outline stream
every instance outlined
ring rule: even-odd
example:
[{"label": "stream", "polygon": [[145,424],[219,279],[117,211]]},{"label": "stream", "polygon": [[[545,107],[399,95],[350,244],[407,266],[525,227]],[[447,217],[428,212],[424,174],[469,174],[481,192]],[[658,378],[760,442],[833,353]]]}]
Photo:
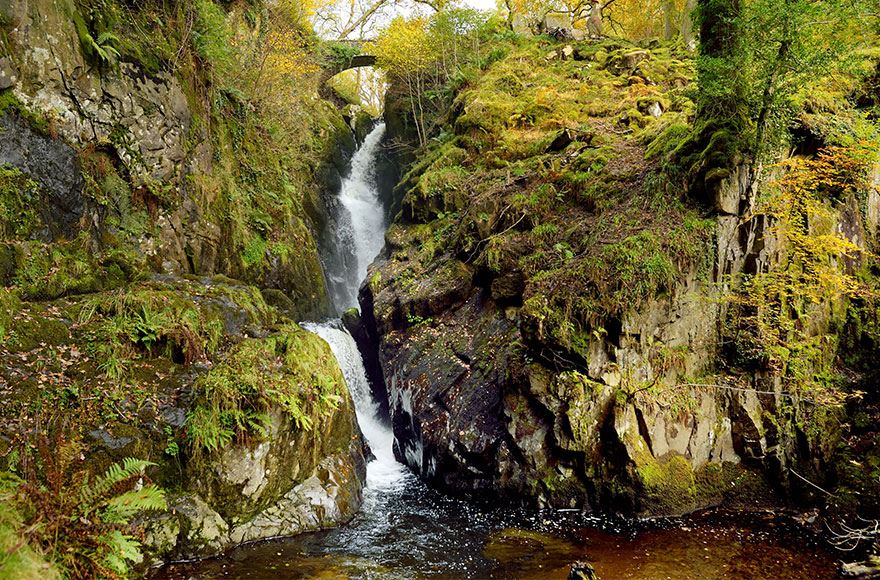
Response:
[{"label": "stream", "polygon": [[[680,579],[691,578],[829,578],[837,576],[836,558],[797,530],[768,516],[713,512],[681,519],[634,523],[591,517],[576,511],[526,510],[506,506],[477,504],[451,498],[428,488],[393,456],[393,435],[372,397],[358,348],[339,321],[302,324],[329,343],[342,368],[357,411],[358,422],[376,458],[367,465],[367,481],[362,509],[352,522],[340,528],[238,547],[221,557],[194,563],[174,564],[161,569],[159,578],[443,578],[567,578],[572,562],[589,560],[600,578]],[[353,259],[328,261],[328,279],[338,311],[357,305],[357,292],[370,264],[382,249],[386,224],[374,164],[386,127],[379,123],[352,158],[352,168],[339,193],[339,205],[345,212],[335,233],[337,243],[352,249]]]}]

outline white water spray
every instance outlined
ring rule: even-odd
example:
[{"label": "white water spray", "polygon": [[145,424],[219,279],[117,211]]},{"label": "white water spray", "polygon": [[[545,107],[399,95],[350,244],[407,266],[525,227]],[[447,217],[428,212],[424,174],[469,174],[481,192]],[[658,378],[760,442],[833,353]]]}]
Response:
[{"label": "white water spray", "polygon": [[318,335],[329,344],[342,370],[355,405],[358,422],[365,437],[375,457],[367,466],[367,488],[379,491],[390,491],[402,484],[409,473],[405,467],[395,459],[393,452],[393,436],[389,427],[379,418],[378,407],[373,399],[360,353],[351,335],[343,329],[338,328],[332,323],[315,324],[306,322],[302,327]]}]

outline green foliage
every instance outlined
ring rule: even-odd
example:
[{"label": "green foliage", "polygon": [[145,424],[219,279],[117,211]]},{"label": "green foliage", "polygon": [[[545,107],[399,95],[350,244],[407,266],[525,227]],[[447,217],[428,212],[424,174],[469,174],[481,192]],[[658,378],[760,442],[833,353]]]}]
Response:
[{"label": "green foliage", "polygon": [[[840,0],[818,3],[807,0],[761,0],[750,2],[734,0],[700,0],[698,18],[702,28],[700,57],[698,61],[699,80],[698,109],[701,121],[721,124],[720,129],[730,131],[735,141],[732,150],[746,153],[753,157],[772,158],[786,139],[789,126],[800,110],[802,101],[824,84],[833,84],[851,71],[861,52],[869,48],[876,40],[876,14],[871,2]],[[714,132],[703,132],[700,136],[703,144]]]},{"label": "green foliage", "polygon": [[387,72],[391,83],[391,90],[399,92],[408,102],[409,118],[413,123],[419,144],[424,145],[433,129],[431,125],[448,103],[451,88],[465,79],[470,68],[481,60],[481,44],[490,26],[481,12],[463,8],[448,8],[440,11],[428,18],[418,17],[409,19],[395,18],[373,43],[364,48],[377,57],[377,65]]},{"label": "green foliage", "polygon": [[324,62],[324,66],[332,70],[341,69],[348,65],[354,57],[362,53],[362,49],[356,46],[339,42],[326,42],[321,45],[321,52]]},{"label": "green foliage", "polygon": [[40,205],[41,194],[38,184],[16,168],[8,166],[0,166],[0,239],[27,238],[39,224],[39,218],[35,208]]},{"label": "green foliage", "polygon": [[225,360],[199,379],[194,386],[198,402],[188,415],[186,430],[189,441],[196,452],[216,452],[235,440],[250,437],[266,437],[273,426],[271,412],[282,411],[300,429],[310,431],[319,418],[334,411],[344,398],[344,381],[327,345],[318,337],[291,324],[268,338],[246,340],[233,347]]},{"label": "green foliage", "polygon": [[17,481],[14,475],[6,472],[0,472],[0,575],[6,578],[12,578],[24,580],[56,580],[62,577],[57,568],[48,562],[46,556],[29,544],[25,534],[25,525],[22,516],[16,508],[13,502]]},{"label": "green foliage", "polygon": [[233,33],[227,22],[226,14],[222,7],[210,0],[196,0],[194,4],[196,16],[196,25],[193,31],[193,44],[198,55],[205,62],[216,69],[216,75],[228,74],[234,64],[234,54]]},{"label": "green foliage", "polygon": [[80,47],[87,61],[96,66],[104,68],[116,68],[121,61],[132,63],[148,74],[153,75],[169,68],[181,55],[181,42],[188,37],[191,7],[189,3],[173,3],[151,2],[126,3],[115,0],[73,0],[75,8],[71,15],[80,43]]},{"label": "green foliage", "polygon": [[[686,120],[692,106],[680,84],[693,74],[693,65],[664,44],[647,52],[621,41],[572,45],[578,59],[563,59],[558,48],[539,40],[506,39],[486,50],[501,48],[507,53],[459,91],[441,135],[425,148],[402,181],[404,215],[417,224],[407,226],[419,247],[409,254],[411,267],[395,275],[395,284],[406,291],[408,281],[419,280],[419,268],[436,272],[436,256],[465,256],[491,280],[512,277],[507,290],[491,284],[494,290],[522,294],[522,328],[535,338],[587,357],[591,332],[649,301],[684,291],[683,276],[705,279],[710,271],[716,223],[680,201],[681,190],[645,156],[668,156],[690,132]],[[666,110],[658,119],[637,111],[652,103],[662,103]],[[640,54],[639,70],[608,63],[623,63],[633,53]],[[388,234],[393,246],[408,246],[392,229]],[[651,77],[652,83],[629,81],[640,73]],[[636,110],[640,119],[629,119]]]},{"label": "green foliage", "polygon": [[81,446],[58,435],[51,441],[44,437],[35,445],[31,465],[38,465],[41,472],[30,471],[24,480],[10,473],[0,474],[0,520],[6,515],[5,522],[0,523],[0,538],[9,533],[18,534],[26,543],[22,555],[9,564],[19,567],[24,572],[36,564],[35,557],[39,553],[52,564],[46,571],[51,574],[58,570],[66,577],[128,578],[132,573],[132,565],[143,562],[136,527],[132,523],[135,517],[145,512],[166,510],[167,506],[163,491],[148,481],[144,472],[152,463],[130,458],[110,466],[104,474],[92,480],[88,471],[77,465]]}]

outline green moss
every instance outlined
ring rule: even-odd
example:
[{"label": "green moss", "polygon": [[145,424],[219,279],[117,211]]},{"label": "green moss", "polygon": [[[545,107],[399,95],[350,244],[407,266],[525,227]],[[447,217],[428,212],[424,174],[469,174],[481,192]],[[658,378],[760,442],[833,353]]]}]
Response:
[{"label": "green moss", "polygon": [[694,509],[697,496],[697,489],[694,473],[688,461],[683,456],[675,455],[663,460],[657,460],[647,454],[642,454],[640,458],[641,462],[636,464],[636,471],[644,493],[641,499],[643,511],[657,515],[679,515]]},{"label": "green moss", "polygon": [[178,363],[186,364],[203,360],[217,352],[226,331],[245,324],[264,324],[273,320],[275,315],[256,288],[229,285],[228,280],[217,278],[209,285],[202,285],[199,281],[168,284],[145,284],[113,294],[102,294],[84,301],[78,314],[79,323],[88,323],[93,337],[92,349],[100,355],[102,372],[116,379],[127,373],[130,359],[141,357],[163,357]]},{"label": "green moss", "polygon": [[265,437],[271,427],[270,414],[274,408],[283,411],[298,428],[307,431],[313,429],[322,416],[336,409],[345,394],[345,382],[327,344],[316,336],[291,323],[269,338],[247,340],[235,346],[223,362],[197,381],[194,387],[198,402],[188,415],[187,433],[194,450],[215,452],[237,439],[248,437]]},{"label": "green moss", "polygon": [[5,166],[0,166],[0,239],[28,238],[39,225],[39,219],[36,209],[40,205],[41,193],[38,184],[16,168]]},{"label": "green moss", "polygon": [[721,504],[740,507],[766,504],[772,497],[772,492],[763,476],[737,463],[725,462],[723,463],[709,463],[698,469],[694,476],[696,488],[696,499],[700,506],[707,506]]},{"label": "green moss", "polygon": [[691,128],[688,124],[677,119],[676,121],[657,125],[659,130],[643,139],[647,143],[646,152],[646,157],[649,159],[657,158],[666,159],[671,152],[675,150],[678,146],[690,136],[691,132]]},{"label": "green moss", "polygon": [[0,287],[0,345],[4,342],[11,328],[14,314],[19,310],[21,304],[17,296],[6,288]]},{"label": "green moss", "polygon": [[112,250],[106,254],[95,256],[89,249],[89,241],[84,236],[73,241],[48,244],[37,242],[23,242],[6,246],[14,252],[14,273],[12,277],[13,285],[20,291],[22,299],[35,300],[47,300],[66,295],[90,293],[117,287],[138,277],[143,270],[143,257],[121,250]]},{"label": "green moss", "polygon": [[36,306],[24,311],[19,311],[10,325],[6,345],[11,352],[30,351],[39,347],[54,346],[65,344],[71,340],[70,331],[67,324],[58,318],[48,315],[43,307]]},{"label": "green moss", "polygon": [[45,136],[52,136],[52,127],[50,119],[44,115],[34,112],[29,109],[18,99],[11,89],[0,90],[0,116],[14,112],[27,122],[30,127],[37,132]]}]

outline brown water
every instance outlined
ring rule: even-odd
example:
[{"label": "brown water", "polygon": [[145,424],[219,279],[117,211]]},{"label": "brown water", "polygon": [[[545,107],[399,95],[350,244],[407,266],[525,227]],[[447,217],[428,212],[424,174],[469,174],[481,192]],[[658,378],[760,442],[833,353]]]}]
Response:
[{"label": "brown water", "polygon": [[196,563],[171,565],[157,571],[154,578],[171,579],[251,578],[256,579],[333,578],[393,579],[428,578],[485,578],[566,579],[573,561],[590,560],[600,579],[820,579],[837,577],[838,564],[834,554],[817,545],[809,537],[778,518],[752,514],[712,513],[676,520],[622,524],[569,512],[536,512],[482,507],[445,497],[430,490],[414,479],[398,489],[377,494],[368,489],[364,510],[352,523],[338,529],[236,548],[223,557]]}]

